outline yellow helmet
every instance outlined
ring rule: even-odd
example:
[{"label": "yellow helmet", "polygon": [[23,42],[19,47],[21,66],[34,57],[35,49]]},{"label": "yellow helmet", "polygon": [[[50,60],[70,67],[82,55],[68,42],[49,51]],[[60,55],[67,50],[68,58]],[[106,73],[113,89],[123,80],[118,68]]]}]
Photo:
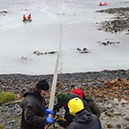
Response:
[{"label": "yellow helmet", "polygon": [[68,106],[70,114],[75,116],[77,112],[78,112],[84,109],[84,105],[82,100],[79,98],[76,97],[68,101]]}]

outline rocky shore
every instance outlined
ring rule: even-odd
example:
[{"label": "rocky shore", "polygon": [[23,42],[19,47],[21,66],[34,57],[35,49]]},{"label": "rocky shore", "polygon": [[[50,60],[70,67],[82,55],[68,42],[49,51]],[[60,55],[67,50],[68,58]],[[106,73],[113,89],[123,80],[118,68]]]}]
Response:
[{"label": "rocky shore", "polygon": [[99,24],[100,26],[98,30],[104,30],[106,32],[116,33],[124,31],[126,34],[129,34],[129,7],[122,7],[118,8],[111,8],[104,10],[100,10],[96,12],[102,13],[106,13],[115,15],[114,16],[114,18],[108,21],[105,21]]},{"label": "rocky shore", "polygon": [[[75,86],[82,89],[86,95],[92,97],[100,106],[102,112],[101,115],[100,119],[102,123],[103,129],[109,129],[107,128],[118,129],[124,129],[124,128],[129,126],[129,71],[127,70],[122,70],[108,71],[104,70],[106,71],[96,72],[92,72],[65,74],[59,74],[58,76],[57,93],[64,92],[71,92]],[[0,123],[4,124],[5,129],[20,129],[21,109],[19,105],[19,103],[22,99],[22,95],[25,91],[31,87],[34,87],[38,80],[45,79],[45,78],[48,80],[49,84],[52,84],[53,75],[33,75],[13,74],[9,74],[5,75],[0,75],[0,92],[3,91],[10,91],[17,95],[17,99],[15,102],[0,104]],[[48,101],[49,96],[46,100]]]}]

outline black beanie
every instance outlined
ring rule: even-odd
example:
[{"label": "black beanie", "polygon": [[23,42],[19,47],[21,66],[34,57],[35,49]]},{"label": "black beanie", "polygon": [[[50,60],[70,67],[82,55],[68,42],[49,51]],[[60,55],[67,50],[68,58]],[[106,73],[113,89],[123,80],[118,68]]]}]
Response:
[{"label": "black beanie", "polygon": [[49,85],[47,81],[46,80],[42,80],[38,82],[36,86],[37,88],[43,90],[47,91],[49,89]]}]

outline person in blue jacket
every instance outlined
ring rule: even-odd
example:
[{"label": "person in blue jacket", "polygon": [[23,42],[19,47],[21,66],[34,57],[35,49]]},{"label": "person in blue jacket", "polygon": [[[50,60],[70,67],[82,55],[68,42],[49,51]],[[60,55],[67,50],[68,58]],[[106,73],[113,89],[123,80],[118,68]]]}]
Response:
[{"label": "person in blue jacket", "polygon": [[49,114],[53,115],[53,111],[45,108],[46,103],[44,97],[47,93],[48,95],[47,90],[49,89],[49,85],[47,81],[46,80],[42,80],[37,83],[35,88],[27,91],[28,92],[25,92],[23,101],[20,104],[20,105],[22,109],[21,127],[21,129],[44,129],[46,124],[52,124],[54,121],[54,119],[50,116],[47,115]]}]

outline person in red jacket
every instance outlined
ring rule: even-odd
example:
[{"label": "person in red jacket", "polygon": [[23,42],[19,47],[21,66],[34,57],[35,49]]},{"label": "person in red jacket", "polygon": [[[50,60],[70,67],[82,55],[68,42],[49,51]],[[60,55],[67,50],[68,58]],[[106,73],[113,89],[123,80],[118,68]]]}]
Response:
[{"label": "person in red jacket", "polygon": [[24,14],[23,17],[23,22],[26,21],[26,18]]},{"label": "person in red jacket", "polygon": [[27,18],[29,18],[27,19],[31,21],[32,20],[31,15],[30,13]]},{"label": "person in red jacket", "polygon": [[88,97],[89,96],[85,97],[85,95],[82,91],[81,89],[77,88],[75,88],[72,93],[73,93],[79,96],[85,100],[88,104],[93,114],[97,115],[99,118],[101,114],[100,107],[95,103],[97,102],[93,101],[94,100]]}]

